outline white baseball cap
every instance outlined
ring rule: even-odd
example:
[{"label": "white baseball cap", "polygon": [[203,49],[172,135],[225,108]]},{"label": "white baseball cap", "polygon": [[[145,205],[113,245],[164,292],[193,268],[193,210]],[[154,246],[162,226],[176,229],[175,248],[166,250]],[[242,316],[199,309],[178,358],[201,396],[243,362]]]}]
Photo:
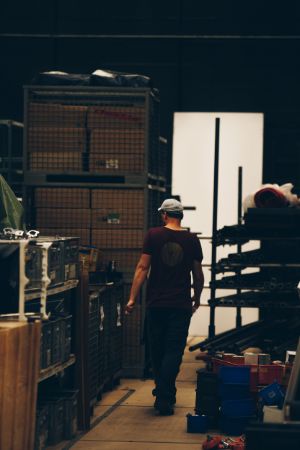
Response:
[{"label": "white baseball cap", "polygon": [[159,213],[160,211],[169,212],[181,212],[183,211],[183,207],[181,203],[177,200],[172,198],[170,199],[166,199],[158,209]]}]

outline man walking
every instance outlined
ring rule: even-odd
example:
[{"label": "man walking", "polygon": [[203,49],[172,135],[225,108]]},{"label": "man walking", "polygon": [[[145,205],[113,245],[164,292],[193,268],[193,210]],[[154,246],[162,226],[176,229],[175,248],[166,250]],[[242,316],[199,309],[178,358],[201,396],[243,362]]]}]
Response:
[{"label": "man walking", "polygon": [[[164,226],[150,229],[145,237],[142,253],[136,269],[131,289],[130,297],[126,307],[126,314],[130,314],[133,310],[139,292],[150,270],[147,288],[146,309],[146,322],[154,380],[156,386],[152,394],[156,396],[154,406],[161,415],[173,415],[176,399],[176,378],[178,374],[185,346],[192,314],[200,305],[200,298],[204,282],[203,272],[201,264],[203,256],[200,243],[196,235],[180,227],[183,216],[183,208],[181,203],[174,199],[166,199],[158,210],[161,214]],[[193,276],[194,297],[191,299],[191,272]]]}]

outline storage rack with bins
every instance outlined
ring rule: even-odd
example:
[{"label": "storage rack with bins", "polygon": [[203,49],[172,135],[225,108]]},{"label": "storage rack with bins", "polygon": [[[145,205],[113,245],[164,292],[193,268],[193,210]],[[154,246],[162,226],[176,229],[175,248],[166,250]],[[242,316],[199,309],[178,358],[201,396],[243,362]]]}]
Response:
[{"label": "storage rack with bins", "polygon": [[[16,306],[12,300],[11,308],[15,310],[0,316],[4,321],[6,317],[15,317],[25,321],[41,320],[40,367],[38,382],[38,401],[35,443],[41,442],[56,443],[60,440],[73,438],[77,431],[78,410],[77,412],[78,395],[83,389],[76,381],[75,372],[78,368],[77,353],[77,347],[74,336],[76,318],[82,313],[82,304],[78,295],[78,286],[79,282],[78,271],[74,270],[74,279],[61,279],[59,283],[47,286],[46,291],[47,303],[43,305],[42,300],[44,287],[43,282],[38,286],[26,288],[26,275],[39,272],[39,277],[43,280],[42,271],[39,267],[42,263],[41,258],[28,259],[26,255],[26,246],[28,251],[27,255],[32,253],[38,242],[51,242],[49,237],[28,241],[22,240],[8,241],[2,240],[0,244],[2,248],[1,264],[9,267],[16,266],[19,258],[19,280],[15,279],[17,289],[23,305],[19,304],[19,312],[16,312]],[[64,259],[59,258],[61,269],[65,269],[65,262],[73,264],[75,259],[70,258],[69,239],[59,241],[65,245],[59,248]],[[60,426],[60,431],[50,430],[50,423],[58,412],[54,407],[55,403],[66,412]],[[49,386],[58,388],[52,397],[44,398],[43,392],[48,391]],[[51,264],[51,256],[48,247],[48,254],[45,259],[46,264],[43,268],[44,274],[49,273],[47,269],[47,262]],[[3,291],[9,296],[11,292],[3,285]],[[80,339],[80,329],[75,339]],[[11,273],[11,281],[15,275]],[[41,412],[41,403],[43,407]]]},{"label": "storage rack with bins", "polygon": [[23,130],[24,126],[23,123],[12,120],[0,120],[0,171],[17,197],[21,197],[23,193]]},{"label": "storage rack with bins", "polygon": [[102,393],[111,388],[118,383],[122,373],[123,312],[124,306],[123,282],[117,282],[100,285],[89,285],[90,292],[89,299],[89,340],[93,340],[93,345],[89,347],[88,369],[89,398],[90,406],[92,409],[97,400],[101,399]]}]

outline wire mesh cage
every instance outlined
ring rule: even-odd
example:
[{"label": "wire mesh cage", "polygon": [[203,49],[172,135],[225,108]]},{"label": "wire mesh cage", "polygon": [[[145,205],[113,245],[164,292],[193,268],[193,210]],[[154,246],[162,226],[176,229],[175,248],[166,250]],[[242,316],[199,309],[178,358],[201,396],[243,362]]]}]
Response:
[{"label": "wire mesh cage", "polygon": [[104,270],[114,260],[116,269],[123,272],[131,272],[135,269],[143,243],[144,234],[149,227],[159,226],[161,221],[160,216],[157,210],[166,196],[165,188],[157,186],[123,186],[110,184],[95,188],[63,187],[38,187],[32,188],[32,202],[30,210],[34,213],[30,224],[44,234],[50,235],[79,236],[81,245],[91,245],[100,249],[101,265]]},{"label": "wire mesh cage", "polygon": [[59,86],[40,87],[32,86],[25,88],[25,139],[26,171],[53,173],[71,172],[75,173],[126,174],[143,174],[162,175],[163,168],[159,168],[159,99],[148,89],[74,87],[70,88]]}]

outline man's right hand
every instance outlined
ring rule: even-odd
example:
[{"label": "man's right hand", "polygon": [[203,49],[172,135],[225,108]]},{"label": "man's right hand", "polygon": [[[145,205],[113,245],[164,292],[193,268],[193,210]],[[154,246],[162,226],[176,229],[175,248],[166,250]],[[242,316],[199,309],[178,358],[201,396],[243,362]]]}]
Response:
[{"label": "man's right hand", "polygon": [[125,315],[130,315],[132,312],[134,308],[135,304],[136,303],[132,300],[129,300],[125,308]]},{"label": "man's right hand", "polygon": [[200,306],[200,300],[195,300],[193,297],[192,299],[192,310],[193,314],[195,313]]}]

